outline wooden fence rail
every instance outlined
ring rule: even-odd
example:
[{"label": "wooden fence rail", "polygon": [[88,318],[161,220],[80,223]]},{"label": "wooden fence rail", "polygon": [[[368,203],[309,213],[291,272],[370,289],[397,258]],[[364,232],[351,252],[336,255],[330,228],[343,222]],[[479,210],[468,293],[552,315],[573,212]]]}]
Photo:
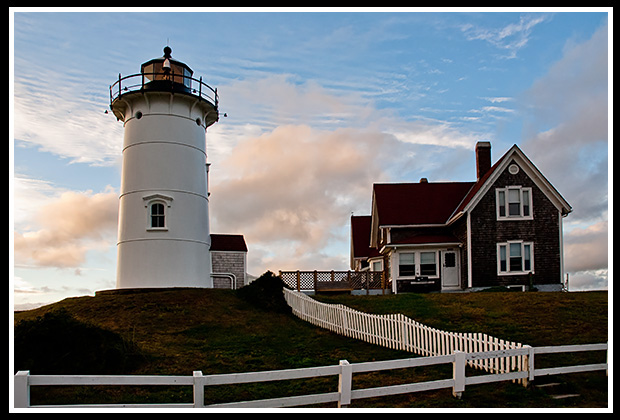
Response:
[{"label": "wooden fence rail", "polygon": [[[296,316],[315,325],[328,329],[339,334],[394,349],[412,352],[424,356],[438,356],[451,354],[456,351],[473,352],[507,351],[527,347],[520,343],[504,340],[481,333],[457,333],[444,331],[426,326],[401,314],[379,315],[369,314],[338,304],[328,304],[319,302],[304,294],[293,290],[283,289],[285,299]],[[527,370],[527,358],[525,353],[514,352],[502,357],[467,361],[472,367],[494,373],[522,372]],[[525,382],[521,377],[518,382]]]},{"label": "wooden fence rail", "polygon": [[[340,407],[346,407],[355,399],[394,395],[448,388],[452,388],[452,392],[455,397],[460,398],[468,385],[523,379],[533,380],[537,376],[568,373],[607,370],[607,363],[542,369],[534,369],[534,358],[536,354],[565,352],[608,350],[608,343],[598,344],[534,348],[527,346],[516,349],[479,352],[462,352],[455,350],[453,354],[446,355],[360,363],[351,364],[343,359],[338,365],[271,371],[214,375],[204,376],[201,371],[194,371],[192,376],[103,376],[81,375],[32,375],[27,371],[19,371],[14,377],[14,408],[32,408],[30,401],[30,386],[97,385],[121,385],[125,386],[158,385],[188,385],[193,387],[193,402],[172,404],[124,404],[49,406],[33,406],[41,408],[75,407],[98,408],[193,408],[246,408],[303,406],[335,402]],[[212,405],[205,405],[204,386],[311,378],[338,375],[338,390],[333,392]],[[353,389],[353,374],[434,365],[452,364],[452,378],[363,389]],[[528,361],[526,371],[484,375],[466,376],[466,367],[467,363],[514,356],[519,357],[526,357]]]}]

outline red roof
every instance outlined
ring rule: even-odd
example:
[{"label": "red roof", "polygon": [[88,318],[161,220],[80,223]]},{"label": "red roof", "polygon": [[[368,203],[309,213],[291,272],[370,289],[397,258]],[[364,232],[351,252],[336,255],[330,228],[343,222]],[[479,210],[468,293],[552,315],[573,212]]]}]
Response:
[{"label": "red roof", "polygon": [[247,247],[243,235],[219,234],[211,234],[211,244],[210,251],[226,251],[247,252]]},{"label": "red roof", "polygon": [[378,221],[380,226],[399,225],[430,225],[445,224],[476,182],[453,182],[437,183],[423,182],[417,183],[374,184],[374,198],[377,210]]},{"label": "red roof", "polygon": [[371,216],[351,216],[352,242],[352,253],[353,258],[365,258],[378,256],[380,255],[377,249],[370,247],[371,223]]},{"label": "red roof", "polygon": [[473,186],[455,211],[455,213],[462,211],[480,189],[506,156],[506,154],[496,162],[477,182],[475,182]]}]

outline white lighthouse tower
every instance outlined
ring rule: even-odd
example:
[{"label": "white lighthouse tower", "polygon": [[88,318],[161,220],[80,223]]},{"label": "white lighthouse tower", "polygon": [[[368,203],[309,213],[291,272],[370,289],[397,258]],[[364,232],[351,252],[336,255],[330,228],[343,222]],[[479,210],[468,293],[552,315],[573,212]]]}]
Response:
[{"label": "white lighthouse tower", "polygon": [[187,65],[171,58],[171,48],[164,47],[164,56],[142,64],[140,73],[119,78],[110,88],[110,106],[115,116],[124,124],[124,139],[122,153],[122,173],[119,209],[117,279],[116,288],[213,287],[211,276],[209,214],[207,185],[208,169],[206,158],[206,129],[218,120],[218,93],[199,79],[193,78],[193,72]]}]

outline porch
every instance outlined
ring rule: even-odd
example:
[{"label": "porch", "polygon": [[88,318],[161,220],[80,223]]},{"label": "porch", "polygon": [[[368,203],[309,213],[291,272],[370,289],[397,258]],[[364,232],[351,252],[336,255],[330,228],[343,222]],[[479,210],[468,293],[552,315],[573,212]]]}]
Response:
[{"label": "porch", "polygon": [[391,281],[386,281],[384,271],[318,271],[279,271],[279,274],[285,284],[292,289],[299,291],[313,291],[317,293],[342,292],[364,291],[369,294],[373,291],[381,291],[381,294],[390,293],[391,289]]}]

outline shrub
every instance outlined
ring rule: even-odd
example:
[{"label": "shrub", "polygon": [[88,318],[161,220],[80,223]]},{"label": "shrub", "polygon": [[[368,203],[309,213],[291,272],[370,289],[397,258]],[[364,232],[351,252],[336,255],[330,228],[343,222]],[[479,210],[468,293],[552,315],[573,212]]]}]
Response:
[{"label": "shrub", "polygon": [[15,370],[29,370],[36,374],[110,374],[123,373],[140,360],[140,356],[134,345],[126,342],[120,335],[104,329],[78,321],[65,310],[60,310],[49,312],[33,320],[23,320],[16,325],[14,331],[14,364]]},{"label": "shrub", "polygon": [[270,271],[268,271],[248,285],[237,290],[237,293],[240,298],[258,308],[269,311],[273,311],[279,313],[291,313],[291,309],[286,302],[282,291],[285,285],[281,278]]}]

